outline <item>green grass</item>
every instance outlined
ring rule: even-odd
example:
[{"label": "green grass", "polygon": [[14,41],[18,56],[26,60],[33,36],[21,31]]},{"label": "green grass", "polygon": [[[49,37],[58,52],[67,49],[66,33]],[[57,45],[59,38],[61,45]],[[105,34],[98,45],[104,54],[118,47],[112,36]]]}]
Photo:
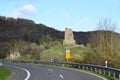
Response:
[{"label": "green grass", "polygon": [[44,51],[43,53],[51,53],[49,52],[54,53],[64,53],[65,51],[65,46],[61,45],[56,45],[58,46],[52,47],[49,49]]},{"label": "green grass", "polygon": [[12,73],[13,72],[9,69],[5,67],[0,66],[0,80],[7,80],[10,76]]},{"label": "green grass", "polygon": [[[51,48],[46,50],[41,53],[43,58],[41,59],[46,60],[47,60],[47,61],[51,59],[52,58],[57,59],[59,61],[65,61],[66,59],[65,58],[66,50],[66,46],[62,45],[57,45],[53,47],[51,47]],[[73,56],[77,58],[77,60],[79,58],[84,59],[84,58],[89,51],[89,49],[85,47],[75,46],[77,47],[74,47],[70,48],[70,54],[72,59],[73,57]],[[79,61],[80,60],[78,60],[78,61]]]},{"label": "green grass", "polygon": [[[54,47],[52,47],[49,49],[42,52],[44,53],[65,53],[66,51],[66,46],[62,45],[58,45]],[[74,47],[70,49],[71,54],[76,54],[88,52],[90,50],[88,48],[84,48],[79,46],[80,47]]]},{"label": "green grass", "polygon": [[50,61],[51,58],[58,59],[56,60],[63,61],[64,59],[65,53],[64,55],[65,51],[65,47],[61,45],[59,45],[57,46],[51,47],[50,49],[46,50],[41,53],[42,55],[42,59],[48,61]]}]

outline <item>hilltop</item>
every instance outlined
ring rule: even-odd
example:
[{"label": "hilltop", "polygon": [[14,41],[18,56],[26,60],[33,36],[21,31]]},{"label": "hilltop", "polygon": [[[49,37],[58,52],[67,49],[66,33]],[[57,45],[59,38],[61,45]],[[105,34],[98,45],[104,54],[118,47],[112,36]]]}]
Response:
[{"label": "hilltop", "polygon": [[[32,42],[38,43],[42,36],[49,35],[50,35],[53,41],[57,41],[56,40],[62,43],[63,43],[64,35],[64,31],[60,31],[53,28],[47,26],[43,24],[36,24],[34,21],[26,19],[20,18],[16,19],[2,16],[0,16],[0,42],[7,42],[13,40],[20,40]],[[89,44],[89,38],[90,38],[92,34],[96,34],[101,31],[93,31],[83,32],[79,32],[73,31],[74,36],[74,40],[75,39],[77,44],[81,44],[86,45],[88,42]],[[119,35],[118,33],[115,34]]]},{"label": "hilltop", "polygon": [[31,20],[23,19],[19,18],[17,19],[2,17],[0,17],[0,41],[5,41],[16,40],[21,39],[26,41],[37,42],[38,42],[38,41],[42,36],[43,35],[50,35],[54,40],[59,39],[59,40],[63,39],[63,32],[56,30],[52,28],[46,26],[42,24],[36,24]]},{"label": "hilltop", "polygon": [[[21,39],[21,40],[33,42],[38,43],[40,39],[43,35],[50,35],[52,37],[53,41],[57,40],[61,42],[61,44],[64,38],[64,31],[60,31],[47,26],[43,24],[36,24],[34,21],[26,19],[18,18],[18,19],[3,17],[5,16],[0,16],[0,42],[7,42],[13,40],[17,40]],[[91,33],[94,33],[92,32],[75,32],[74,30],[73,34],[74,32],[74,37],[76,41],[77,44],[81,44],[86,45],[89,41],[89,37]],[[95,34],[98,31],[94,31]]]}]

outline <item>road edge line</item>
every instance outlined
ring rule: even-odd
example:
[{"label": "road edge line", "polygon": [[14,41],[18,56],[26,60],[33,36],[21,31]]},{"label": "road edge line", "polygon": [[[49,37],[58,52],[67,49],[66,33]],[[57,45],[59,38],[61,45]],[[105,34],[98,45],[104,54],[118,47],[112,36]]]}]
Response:
[{"label": "road edge line", "polygon": [[[29,71],[26,69],[21,67],[15,66],[11,66],[10,64],[10,68],[11,67],[17,68],[23,70],[27,73],[27,77],[23,80],[28,80],[29,79],[31,75]],[[8,67],[9,67],[9,66],[8,65]]]}]

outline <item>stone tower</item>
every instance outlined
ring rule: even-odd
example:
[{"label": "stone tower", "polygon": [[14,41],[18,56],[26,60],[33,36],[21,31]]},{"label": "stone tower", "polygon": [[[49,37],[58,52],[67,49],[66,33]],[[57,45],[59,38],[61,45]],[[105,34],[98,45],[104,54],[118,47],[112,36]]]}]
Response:
[{"label": "stone tower", "polygon": [[72,29],[66,28],[65,30],[65,34],[64,38],[63,45],[73,45],[74,47],[75,43],[75,42],[73,34]]}]

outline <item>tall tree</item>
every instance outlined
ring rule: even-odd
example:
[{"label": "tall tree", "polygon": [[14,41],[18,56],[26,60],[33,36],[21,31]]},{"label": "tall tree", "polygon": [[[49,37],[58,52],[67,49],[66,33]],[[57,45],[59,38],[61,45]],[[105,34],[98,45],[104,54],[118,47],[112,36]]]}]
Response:
[{"label": "tall tree", "polygon": [[39,43],[45,47],[45,49],[47,49],[51,47],[52,45],[52,37],[49,35],[43,35],[42,38],[41,38]]},{"label": "tall tree", "polygon": [[6,58],[6,57],[9,52],[10,48],[10,44],[7,42],[2,42],[4,43],[0,43],[0,58],[4,58],[2,59]]}]

